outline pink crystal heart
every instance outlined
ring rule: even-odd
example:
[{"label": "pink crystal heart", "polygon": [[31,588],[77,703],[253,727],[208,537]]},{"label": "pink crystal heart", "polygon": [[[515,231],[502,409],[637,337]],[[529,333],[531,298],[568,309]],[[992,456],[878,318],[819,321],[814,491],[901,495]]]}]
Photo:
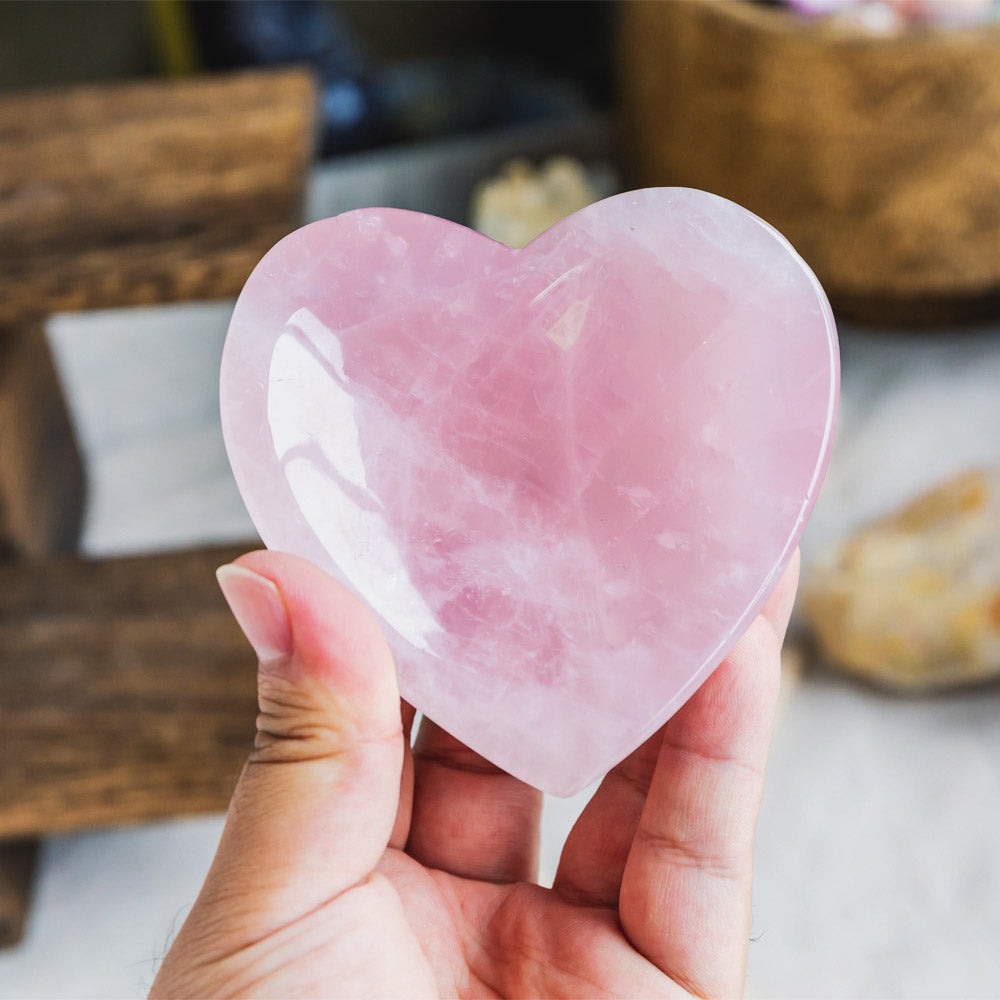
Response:
[{"label": "pink crystal heart", "polygon": [[761,608],[793,551],[820,485],[829,455],[838,397],[838,352],[832,312],[814,275],[778,232],[730,201],[689,189],[649,189],[613,197],[582,210],[517,251],[439,218],[398,210],[360,210],[310,225],[280,241],[255,269],[237,303],[224,353],[220,394],[227,450],[247,508],[267,545],[306,556],[355,589],[379,614],[396,657],[402,695],[445,729],[509,772],[554,794],[573,794],[623,758],[674,713],[723,658]]}]

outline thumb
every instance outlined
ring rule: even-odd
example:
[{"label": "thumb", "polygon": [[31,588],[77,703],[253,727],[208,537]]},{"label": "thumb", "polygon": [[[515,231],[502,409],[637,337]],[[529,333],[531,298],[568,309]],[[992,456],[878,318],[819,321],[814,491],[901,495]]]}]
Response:
[{"label": "thumb", "polygon": [[236,618],[259,657],[258,684],[259,710],[255,747],[234,792],[221,841],[198,906],[224,899],[226,914],[239,914],[242,925],[236,932],[263,935],[312,910],[367,877],[385,852],[398,806],[403,749],[399,698],[390,650],[372,613],[353,595],[308,561],[277,552],[254,552],[218,570],[219,584]]}]

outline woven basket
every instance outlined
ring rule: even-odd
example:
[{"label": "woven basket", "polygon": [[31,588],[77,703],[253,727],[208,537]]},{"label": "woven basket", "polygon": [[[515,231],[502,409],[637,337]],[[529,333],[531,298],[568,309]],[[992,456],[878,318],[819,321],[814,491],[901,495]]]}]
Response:
[{"label": "woven basket", "polygon": [[960,30],[911,30],[892,37],[874,37],[856,29],[810,20],[779,8],[731,0],[683,0],[640,2],[622,9],[620,64],[627,161],[637,185],[679,185],[703,188],[739,202],[782,230],[816,272],[841,315],[866,322],[936,324],[1000,316],[1000,25]]}]

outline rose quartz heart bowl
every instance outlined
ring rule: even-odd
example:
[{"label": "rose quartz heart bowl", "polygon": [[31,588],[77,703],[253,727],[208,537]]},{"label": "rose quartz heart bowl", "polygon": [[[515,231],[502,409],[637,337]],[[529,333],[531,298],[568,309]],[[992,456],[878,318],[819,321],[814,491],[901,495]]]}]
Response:
[{"label": "rose quartz heart bowl", "polygon": [[552,793],[569,795],[596,779],[661,726],[718,665],[762,607],[794,550],[819,489],[832,444],[839,383],[836,331],[828,303],[814,275],[779,233],[734,203],[689,189],[650,189],[616,196],[582,210],[516,251],[442,219],[394,209],[359,210],[307,226],[278,243],[254,270],[236,306],[223,357],[221,388],[223,427],[231,465],[250,514],[267,546],[306,556],[355,590],[377,613],[394,651],[402,696],[459,739],[509,772]]}]

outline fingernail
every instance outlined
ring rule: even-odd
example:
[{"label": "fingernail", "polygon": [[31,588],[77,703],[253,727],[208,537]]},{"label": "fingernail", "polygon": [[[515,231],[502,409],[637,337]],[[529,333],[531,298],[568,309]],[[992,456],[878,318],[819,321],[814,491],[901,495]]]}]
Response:
[{"label": "fingernail", "polygon": [[228,564],[217,569],[216,575],[223,594],[236,620],[261,662],[276,660],[291,653],[294,647],[291,626],[283,600],[277,587],[271,580],[240,566]]}]

